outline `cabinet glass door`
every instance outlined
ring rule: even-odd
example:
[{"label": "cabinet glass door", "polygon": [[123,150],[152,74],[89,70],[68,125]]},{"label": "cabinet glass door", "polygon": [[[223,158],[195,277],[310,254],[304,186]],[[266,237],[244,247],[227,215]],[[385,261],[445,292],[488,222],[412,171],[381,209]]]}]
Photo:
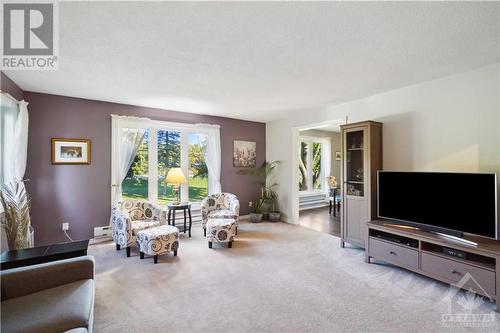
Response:
[{"label": "cabinet glass door", "polygon": [[346,182],[346,195],[355,196],[364,197],[364,130],[359,130],[346,133],[346,162],[345,164],[346,168],[345,172]]}]

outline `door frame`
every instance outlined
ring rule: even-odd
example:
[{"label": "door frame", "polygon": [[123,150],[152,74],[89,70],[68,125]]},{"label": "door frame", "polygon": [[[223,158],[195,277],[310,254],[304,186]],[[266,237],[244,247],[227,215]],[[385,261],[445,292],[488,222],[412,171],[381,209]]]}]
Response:
[{"label": "door frame", "polygon": [[[307,130],[312,130],[316,129],[320,130],[322,126],[329,125],[338,124],[339,126],[347,123],[347,119],[341,118],[334,119],[320,122],[316,123],[292,127],[292,154],[291,177],[291,182],[292,186],[291,191],[291,212],[292,214],[291,219],[288,219],[288,223],[299,225],[299,191],[298,187],[299,175],[298,167],[295,167],[298,165],[300,156],[299,155],[299,149],[297,149],[300,142],[300,131]],[[341,183],[342,181],[342,169],[341,171]]]}]

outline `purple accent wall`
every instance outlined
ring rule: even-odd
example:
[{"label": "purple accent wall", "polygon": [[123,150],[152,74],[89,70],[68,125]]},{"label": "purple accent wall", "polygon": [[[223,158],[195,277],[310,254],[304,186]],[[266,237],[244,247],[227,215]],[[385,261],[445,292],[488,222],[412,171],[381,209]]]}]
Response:
[{"label": "purple accent wall", "polygon": [[5,72],[0,72],[0,90],[1,90],[8,93],[18,100],[22,100],[23,98],[23,90],[8,77],[3,73]]},{"label": "purple accent wall", "polygon": [[[70,222],[69,235],[74,239],[93,238],[93,227],[108,225],[110,213],[111,157],[111,114],[140,116],[158,120],[192,123],[204,123],[219,124],[221,128],[222,169],[221,180],[223,191],[234,193],[239,197],[241,205],[241,214],[248,214],[248,202],[255,199],[259,194],[259,189],[249,177],[238,175],[232,164],[233,140],[237,139],[257,142],[257,163],[261,164],[265,158],[265,124],[227,118],[201,115],[68,97],[29,92],[25,91],[24,97],[29,103],[30,126],[29,133],[28,159],[26,177],[30,179],[28,189],[32,197],[32,222],[35,229],[35,243],[39,245],[65,241],[65,237],[61,230],[61,222]],[[63,165],[52,165],[50,141],[52,137],[85,138],[92,140],[92,164],[87,166]]]}]

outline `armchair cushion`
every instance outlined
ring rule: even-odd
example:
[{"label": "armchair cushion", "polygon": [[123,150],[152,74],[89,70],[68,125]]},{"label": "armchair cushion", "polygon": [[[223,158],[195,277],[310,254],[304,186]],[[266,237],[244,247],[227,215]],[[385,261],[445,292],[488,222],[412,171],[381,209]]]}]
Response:
[{"label": "armchair cushion", "polygon": [[211,219],[233,219],[237,218],[233,211],[229,210],[216,210],[208,213],[208,218]]},{"label": "armchair cushion", "polygon": [[47,332],[62,332],[76,328],[91,328],[92,324],[92,316],[94,300],[94,280],[88,279],[86,280],[80,280],[20,297],[10,299],[2,302],[2,331],[7,332],[35,332],[40,333]]},{"label": "armchair cushion", "polygon": [[150,228],[156,227],[160,225],[159,221],[147,220],[136,220],[131,222],[131,226],[133,234],[133,235],[137,235],[137,233],[138,231]]}]

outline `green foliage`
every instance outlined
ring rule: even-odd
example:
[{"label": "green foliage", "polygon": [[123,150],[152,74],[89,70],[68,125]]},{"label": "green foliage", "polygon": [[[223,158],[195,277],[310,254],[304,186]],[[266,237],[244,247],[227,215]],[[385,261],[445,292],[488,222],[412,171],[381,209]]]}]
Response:
[{"label": "green foliage", "polygon": [[[181,163],[181,143],[180,132],[173,131],[157,130],[158,154],[158,203],[163,204],[173,201],[174,197],[172,186],[166,186],[163,181],[169,170],[174,167],[180,167]],[[123,195],[125,198],[138,199],[148,199],[148,144],[149,134],[147,131],[144,139],[139,148],[129,171],[125,179],[122,184]],[[208,195],[208,170],[201,145],[197,143],[194,144],[190,143],[188,152],[189,170],[189,200],[194,201],[200,201]]]},{"label": "green foliage", "polygon": [[264,202],[264,200],[263,199],[260,199],[256,200],[253,211],[254,213],[261,214],[262,212],[262,206]]},{"label": "green foliage", "polygon": [[281,161],[277,161],[269,162],[264,161],[260,167],[250,168],[245,168],[238,171],[239,174],[248,175],[254,178],[256,183],[260,185],[261,189],[261,198],[256,201],[254,208],[256,213],[258,208],[260,210],[264,204],[272,205],[274,211],[276,207],[278,195],[275,189],[278,185],[277,183],[269,184],[268,181],[275,168],[281,164]]},{"label": "green foliage", "polygon": [[[157,140],[158,144],[158,164],[159,176],[165,176],[172,167],[180,167],[181,161],[181,153],[180,132],[172,131],[158,130]],[[208,169],[205,162],[205,158],[200,144],[189,144],[189,169],[191,177],[208,177]],[[148,138],[147,134],[138,150],[127,176],[130,177],[148,174]]]},{"label": "green foliage", "polygon": [[[122,194],[124,198],[140,200],[148,200],[148,178],[134,177],[130,178],[128,177],[124,179],[122,186]],[[196,202],[201,200],[208,195],[208,179],[197,177],[189,179],[189,200]],[[166,186],[162,180],[158,180],[158,204],[165,204],[169,202],[172,202],[175,197],[173,193],[173,185]]]},{"label": "green foliage", "polygon": [[[309,142],[301,142],[300,156],[299,163],[299,190],[302,191],[316,189],[320,189],[322,181],[321,176],[321,151],[322,147],[321,143],[317,142],[312,142],[312,146]],[[312,153],[312,163],[311,167],[312,177],[312,189],[308,189],[308,179],[307,181],[308,173],[308,154]]]},{"label": "green foliage", "polygon": [[320,177],[321,167],[321,143],[315,143],[317,142],[313,143],[313,148],[312,169],[312,173],[313,189],[319,189],[321,186],[321,181],[322,181]]},{"label": "green foliage", "polygon": [[189,144],[189,170],[190,174],[194,177],[200,177],[204,178],[208,177],[208,170],[207,166],[205,162],[205,157],[203,153],[201,145],[197,144]]},{"label": "green foliage", "polygon": [[149,133],[150,132],[146,131],[144,138],[142,142],[137,151],[137,153],[131,166],[127,174],[127,177],[132,177],[135,175],[144,175],[148,173],[148,145]]},{"label": "green foliage", "polygon": [[181,161],[181,153],[180,132],[160,130],[158,130],[157,140],[158,144],[158,169],[163,171],[163,176],[165,176],[171,168],[176,167],[180,167]]}]

